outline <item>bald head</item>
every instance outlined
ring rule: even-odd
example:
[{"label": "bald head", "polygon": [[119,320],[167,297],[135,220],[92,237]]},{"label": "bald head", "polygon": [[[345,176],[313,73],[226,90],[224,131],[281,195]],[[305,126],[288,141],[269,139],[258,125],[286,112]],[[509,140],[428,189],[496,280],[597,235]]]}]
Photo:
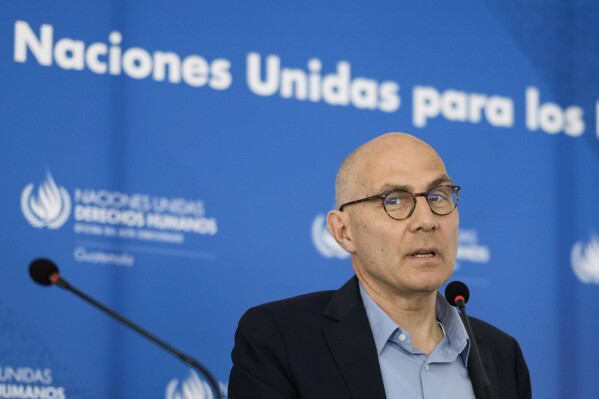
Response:
[{"label": "bald head", "polygon": [[387,133],[373,139],[362,145],[345,158],[338,171],[336,179],[336,201],[337,207],[346,202],[354,200],[364,196],[374,194],[369,186],[371,173],[387,163],[409,164],[426,159],[435,164],[445,172],[445,168],[441,159],[434,149],[427,143],[411,135],[403,133]]}]

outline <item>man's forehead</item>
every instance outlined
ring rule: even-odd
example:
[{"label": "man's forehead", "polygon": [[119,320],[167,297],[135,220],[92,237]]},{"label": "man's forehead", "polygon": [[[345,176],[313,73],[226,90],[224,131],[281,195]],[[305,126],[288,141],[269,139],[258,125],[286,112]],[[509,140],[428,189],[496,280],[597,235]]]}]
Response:
[{"label": "man's forehead", "polygon": [[408,169],[412,164],[419,168],[422,162],[442,163],[441,159],[435,150],[427,143],[413,136],[402,134],[386,134],[375,139],[365,144],[356,151],[355,157],[363,166],[374,165],[383,161],[387,164],[402,165]]},{"label": "man's forehead", "polygon": [[[347,200],[360,195],[371,195],[379,191],[383,187],[397,187],[402,186],[412,192],[425,190],[435,180],[442,176],[447,176],[443,162],[435,150],[427,143],[411,135],[400,133],[389,133],[378,137],[365,144],[352,153],[343,164],[339,174],[338,199]],[[443,180],[450,183],[451,179],[447,177]]]},{"label": "man's forehead", "polygon": [[374,186],[373,191],[375,193],[380,193],[397,190],[402,190],[412,192],[423,190],[427,191],[436,187],[442,184],[453,184],[452,179],[447,174],[443,173],[431,179],[427,179],[417,183],[418,184],[401,179],[391,179],[388,181],[384,181],[379,184]]},{"label": "man's forehead", "polygon": [[407,152],[417,148],[430,150],[430,151],[435,152],[435,150],[426,142],[414,136],[403,133],[387,133],[376,138],[366,143],[359,148],[357,152],[379,151],[383,149],[394,151],[405,149]]},{"label": "man's forehead", "polygon": [[416,152],[409,154],[401,154],[401,156],[397,156],[392,152],[381,152],[373,156],[364,159],[363,168],[360,169],[367,174],[371,174],[370,172],[378,174],[390,174],[410,176],[435,175],[431,177],[436,179],[437,175],[446,173],[445,165],[439,156],[433,152]]},{"label": "man's forehead", "polygon": [[398,151],[391,148],[381,148],[376,151],[370,151],[361,158],[357,170],[363,183],[379,185],[390,183],[408,185],[419,185],[426,184],[443,176],[447,176],[445,166],[438,154],[431,148],[427,146],[425,147],[406,149],[400,147]]}]

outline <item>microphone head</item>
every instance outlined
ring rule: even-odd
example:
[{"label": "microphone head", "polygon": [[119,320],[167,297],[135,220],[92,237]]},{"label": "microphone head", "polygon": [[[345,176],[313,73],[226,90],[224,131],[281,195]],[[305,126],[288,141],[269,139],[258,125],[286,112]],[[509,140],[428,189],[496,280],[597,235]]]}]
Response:
[{"label": "microphone head", "polygon": [[453,306],[457,306],[457,303],[460,299],[463,300],[464,304],[468,302],[469,296],[469,290],[467,286],[463,282],[459,281],[453,281],[446,286],[445,293],[445,297],[448,302]]},{"label": "microphone head", "polygon": [[41,285],[51,285],[55,284],[60,277],[59,271],[55,263],[48,259],[43,258],[39,258],[32,261],[29,267],[29,273],[32,279],[36,282]]}]

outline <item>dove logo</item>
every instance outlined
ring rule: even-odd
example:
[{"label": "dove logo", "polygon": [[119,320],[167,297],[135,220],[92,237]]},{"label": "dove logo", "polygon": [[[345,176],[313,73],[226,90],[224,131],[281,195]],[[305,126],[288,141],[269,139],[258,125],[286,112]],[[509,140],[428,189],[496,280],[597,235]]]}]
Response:
[{"label": "dove logo", "polygon": [[334,258],[343,259],[347,258],[351,255],[343,249],[333,238],[327,228],[326,223],[325,216],[321,214],[317,215],[312,224],[311,234],[314,245],[321,255],[327,258]]},{"label": "dove logo", "polygon": [[[215,396],[209,384],[201,379],[196,372],[192,370],[186,379],[180,382],[177,378],[172,379],[168,384],[166,390],[166,399],[213,399]],[[220,386],[222,397],[226,398],[227,387],[221,381]]]},{"label": "dove logo", "polygon": [[593,238],[585,245],[580,241],[573,246],[571,253],[571,262],[574,273],[580,281],[586,284],[592,283],[599,284],[599,238],[593,235]]},{"label": "dove logo", "polygon": [[23,214],[26,219],[33,227],[40,228],[58,229],[66,222],[70,214],[71,208],[71,199],[66,189],[57,185],[48,171],[46,180],[38,189],[34,195],[34,183],[28,184],[24,189],[21,196],[21,207]]}]

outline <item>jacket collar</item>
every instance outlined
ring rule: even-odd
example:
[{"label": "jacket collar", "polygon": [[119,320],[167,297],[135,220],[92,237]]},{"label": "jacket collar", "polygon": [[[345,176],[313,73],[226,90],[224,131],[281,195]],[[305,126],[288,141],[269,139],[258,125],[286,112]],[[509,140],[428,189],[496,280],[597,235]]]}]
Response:
[{"label": "jacket collar", "polygon": [[335,292],[323,312],[323,316],[337,321],[324,328],[324,334],[332,354],[342,374],[351,396],[356,399],[360,398],[385,399],[384,387],[374,340],[362,301],[359,292],[358,280],[354,275],[345,285]]}]

